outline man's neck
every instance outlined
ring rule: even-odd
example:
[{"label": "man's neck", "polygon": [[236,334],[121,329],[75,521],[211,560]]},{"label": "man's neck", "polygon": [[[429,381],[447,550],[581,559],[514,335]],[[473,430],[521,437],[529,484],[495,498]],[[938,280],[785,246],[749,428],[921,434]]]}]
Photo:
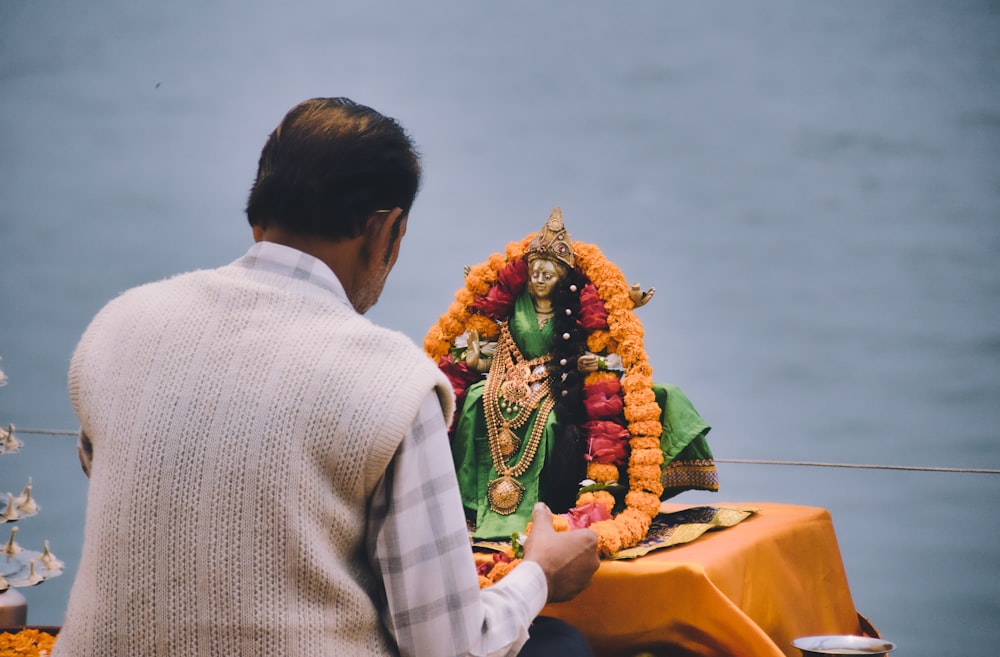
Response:
[{"label": "man's neck", "polygon": [[340,240],[336,241],[310,236],[305,236],[289,232],[281,226],[270,226],[265,229],[253,226],[253,235],[255,242],[267,241],[290,247],[319,259],[331,269],[350,296],[350,291],[354,289],[357,282],[355,279],[362,270],[360,263],[361,251],[360,247],[361,237]]}]

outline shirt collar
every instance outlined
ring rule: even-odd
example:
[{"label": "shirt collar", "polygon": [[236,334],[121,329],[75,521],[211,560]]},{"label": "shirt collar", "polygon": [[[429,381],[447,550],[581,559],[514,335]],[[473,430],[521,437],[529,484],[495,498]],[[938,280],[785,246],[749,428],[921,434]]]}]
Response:
[{"label": "shirt collar", "polygon": [[310,282],[329,291],[345,304],[353,308],[344,288],[334,272],[320,259],[288,246],[268,241],[260,241],[251,246],[245,255],[233,263],[250,269],[267,271]]}]

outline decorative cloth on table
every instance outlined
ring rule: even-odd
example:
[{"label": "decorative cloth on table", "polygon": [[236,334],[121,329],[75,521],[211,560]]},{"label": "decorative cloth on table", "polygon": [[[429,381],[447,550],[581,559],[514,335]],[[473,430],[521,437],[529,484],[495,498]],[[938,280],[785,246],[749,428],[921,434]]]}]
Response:
[{"label": "decorative cloth on table", "polygon": [[670,513],[661,513],[653,519],[646,539],[636,546],[618,552],[611,558],[618,559],[634,559],[654,551],[690,542],[700,537],[706,532],[735,526],[756,512],[755,508],[745,508],[697,506]]}]

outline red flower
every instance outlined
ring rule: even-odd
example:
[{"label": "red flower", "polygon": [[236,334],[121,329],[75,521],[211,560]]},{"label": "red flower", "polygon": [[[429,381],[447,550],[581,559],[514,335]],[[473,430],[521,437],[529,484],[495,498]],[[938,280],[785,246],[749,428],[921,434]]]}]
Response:
[{"label": "red flower", "polygon": [[494,285],[489,290],[486,295],[476,298],[472,303],[471,308],[492,319],[497,320],[505,319],[512,311],[516,297],[512,296],[498,285]]},{"label": "red flower", "polygon": [[457,399],[461,399],[464,395],[468,387],[482,378],[481,374],[468,366],[464,360],[456,362],[451,354],[446,354],[439,363],[439,368],[447,377],[452,386]]},{"label": "red flower", "polygon": [[598,330],[608,329],[608,316],[603,302],[600,298],[596,288],[592,283],[588,283],[582,290],[580,294],[580,301],[581,307],[578,322],[581,327],[589,333]]},{"label": "red flower", "polygon": [[492,286],[485,295],[477,298],[473,301],[471,308],[490,318],[498,321],[507,318],[512,312],[516,298],[523,290],[528,278],[527,265],[522,259],[516,259],[497,272],[497,283]]},{"label": "red flower", "polygon": [[621,390],[621,381],[615,377],[610,377],[603,377],[593,383],[587,385],[584,390],[585,394],[588,394],[600,392],[607,396],[614,395],[619,395]]},{"label": "red flower", "polygon": [[581,427],[587,436],[588,451],[583,457],[588,461],[595,461],[601,463],[613,463],[619,465],[624,463],[626,456],[626,445],[630,436],[626,428],[612,421],[602,420],[593,420],[582,424]]},{"label": "red flower", "polygon": [[565,514],[571,529],[579,529],[589,527],[592,523],[611,519],[612,517],[603,503],[592,502],[582,506],[572,508]]},{"label": "red flower", "polygon": [[584,387],[584,405],[589,419],[611,419],[619,416],[623,409],[623,400],[620,394],[620,382],[616,379],[598,382]]},{"label": "red flower", "polygon": [[502,269],[497,272],[497,284],[515,297],[521,293],[528,280],[528,269],[525,261],[521,258],[512,261]]}]

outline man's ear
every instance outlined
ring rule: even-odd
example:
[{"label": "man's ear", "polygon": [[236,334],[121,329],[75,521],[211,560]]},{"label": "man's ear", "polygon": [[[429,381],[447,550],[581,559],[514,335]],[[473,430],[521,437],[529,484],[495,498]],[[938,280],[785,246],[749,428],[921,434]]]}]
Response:
[{"label": "man's ear", "polygon": [[382,238],[383,233],[387,236],[391,236],[392,232],[392,227],[404,211],[401,208],[397,207],[387,211],[379,211],[375,212],[369,216],[366,222],[366,233],[377,241]]},{"label": "man's ear", "polygon": [[395,261],[402,235],[405,234],[408,217],[403,214],[402,208],[397,207],[387,212],[382,211],[374,213],[367,220],[365,233],[368,243],[369,252],[382,256],[385,263],[388,264]]}]

